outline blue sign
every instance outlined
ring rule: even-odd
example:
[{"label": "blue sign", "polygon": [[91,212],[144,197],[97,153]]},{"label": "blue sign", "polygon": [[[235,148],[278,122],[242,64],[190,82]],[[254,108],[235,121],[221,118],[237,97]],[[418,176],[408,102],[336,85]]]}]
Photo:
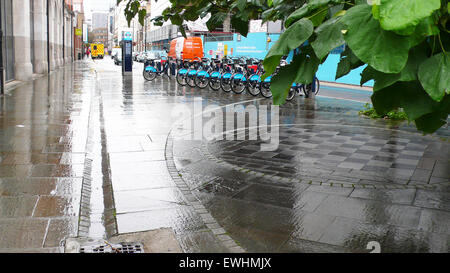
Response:
[{"label": "blue sign", "polygon": [[126,41],[132,41],[132,36],[131,32],[125,32],[123,35],[123,40]]}]

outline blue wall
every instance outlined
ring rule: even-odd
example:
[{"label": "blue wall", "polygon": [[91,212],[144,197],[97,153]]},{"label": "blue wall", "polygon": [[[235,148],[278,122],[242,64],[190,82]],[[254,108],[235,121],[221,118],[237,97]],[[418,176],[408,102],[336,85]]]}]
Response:
[{"label": "blue wall", "polygon": [[[213,57],[220,52],[218,50],[220,42],[223,46],[227,45],[228,49],[227,55],[236,57],[241,56],[263,59],[272,45],[278,40],[280,34],[272,34],[268,35],[265,33],[249,33],[247,37],[241,36],[241,41],[237,41],[238,34],[233,35],[233,41],[224,41],[204,42],[204,49],[205,57]],[[340,54],[330,54],[327,59],[319,68],[317,76],[320,80],[325,81],[342,83],[356,85],[360,85],[361,73],[365,67],[361,67],[352,71],[347,75],[337,80],[335,78],[337,68],[340,58]],[[373,86],[373,80],[364,85],[367,86]],[[271,42],[266,42],[269,35]],[[231,49],[233,49],[232,54],[231,53]]]},{"label": "blue wall", "polygon": [[[241,41],[237,41],[238,37],[238,34],[233,34],[233,41],[224,41],[204,42],[204,52],[206,57],[211,57],[215,56],[219,48],[219,44],[226,45],[228,46],[228,55],[237,57],[242,56],[246,56],[252,58],[256,58],[263,59],[267,53],[269,49],[273,44],[279,38],[280,34],[270,34],[269,36],[273,42],[267,43],[267,33],[249,33],[247,37],[241,36]],[[231,49],[233,49],[233,54],[231,54]],[[212,54],[210,54],[212,50]]]}]

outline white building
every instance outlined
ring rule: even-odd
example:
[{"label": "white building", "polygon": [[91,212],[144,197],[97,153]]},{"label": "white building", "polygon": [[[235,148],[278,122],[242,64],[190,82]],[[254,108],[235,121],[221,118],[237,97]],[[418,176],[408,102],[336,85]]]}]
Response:
[{"label": "white building", "polygon": [[46,73],[72,61],[73,57],[73,22],[74,15],[72,8],[71,1],[48,0],[2,0],[2,18],[1,27],[3,31],[3,55],[5,71],[4,76],[6,81],[18,80],[23,81],[31,80],[33,73],[40,74]]},{"label": "white building", "polygon": [[114,39],[115,21],[115,8],[111,8],[108,14],[108,46],[107,46],[109,50],[113,50],[111,49],[115,46]]},{"label": "white building", "polygon": [[108,24],[108,14],[106,13],[93,13],[92,16],[92,29],[105,28],[107,28]]},{"label": "white building", "polygon": [[125,32],[131,32],[133,37],[133,42],[137,41],[136,40],[137,34],[139,31],[139,25],[138,18],[134,18],[129,25],[126,19],[124,11],[126,6],[126,2],[122,1],[119,5],[115,7],[114,12],[114,32],[113,36],[114,44],[115,46],[119,46],[122,38],[122,34]]}]

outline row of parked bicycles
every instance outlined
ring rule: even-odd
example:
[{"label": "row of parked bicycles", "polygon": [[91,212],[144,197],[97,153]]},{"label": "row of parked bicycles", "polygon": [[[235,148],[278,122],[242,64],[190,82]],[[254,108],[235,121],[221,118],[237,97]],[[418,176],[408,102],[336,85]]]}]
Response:
[{"label": "row of parked bicycles", "polygon": [[[261,60],[253,58],[239,57],[231,58],[225,57],[221,59],[209,58],[197,58],[193,60],[174,60],[170,58],[162,58],[157,60],[151,59],[146,61],[144,67],[143,75],[146,80],[151,81],[157,77],[165,75],[170,78],[175,77],[178,84],[185,86],[196,87],[203,89],[209,86],[212,90],[217,91],[221,90],[228,93],[233,92],[237,94],[241,94],[245,91],[254,96],[261,95],[266,98],[271,98],[272,94],[270,90],[271,80],[281,67],[287,65],[286,57],[282,59],[274,74],[263,80],[261,78],[264,73],[263,65]],[[291,88],[287,97],[287,101],[293,100],[296,95],[308,97],[313,93],[317,95],[320,88],[319,80],[315,78],[312,84],[307,85],[294,83]]]}]

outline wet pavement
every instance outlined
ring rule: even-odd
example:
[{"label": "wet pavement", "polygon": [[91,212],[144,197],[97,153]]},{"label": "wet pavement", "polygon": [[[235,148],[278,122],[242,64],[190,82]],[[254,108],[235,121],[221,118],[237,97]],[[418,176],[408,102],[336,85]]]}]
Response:
[{"label": "wet pavement", "polygon": [[[0,252],[29,251],[59,251],[58,247],[66,237],[109,238],[114,235],[162,229],[172,230],[182,250],[188,252],[365,252],[369,241],[379,241],[382,252],[448,252],[450,239],[450,130],[444,127],[434,136],[421,136],[412,125],[362,118],[357,113],[370,98],[370,92],[325,85],[316,100],[307,100],[301,97],[280,108],[279,145],[275,151],[261,151],[262,140],[249,140],[250,129],[238,126],[226,132],[243,140],[191,140],[197,131],[189,132],[180,120],[181,109],[192,108],[200,101],[200,116],[206,108],[223,110],[230,106],[253,106],[258,110],[272,102],[262,98],[178,86],[175,80],[160,78],[146,83],[140,73],[143,65],[135,63],[134,77],[122,77],[120,68],[108,58],[100,61],[82,61],[50,75],[20,86],[1,99],[0,135]],[[224,124],[234,119],[235,112],[224,112]],[[206,123],[212,117],[204,117],[201,122]]]}]

